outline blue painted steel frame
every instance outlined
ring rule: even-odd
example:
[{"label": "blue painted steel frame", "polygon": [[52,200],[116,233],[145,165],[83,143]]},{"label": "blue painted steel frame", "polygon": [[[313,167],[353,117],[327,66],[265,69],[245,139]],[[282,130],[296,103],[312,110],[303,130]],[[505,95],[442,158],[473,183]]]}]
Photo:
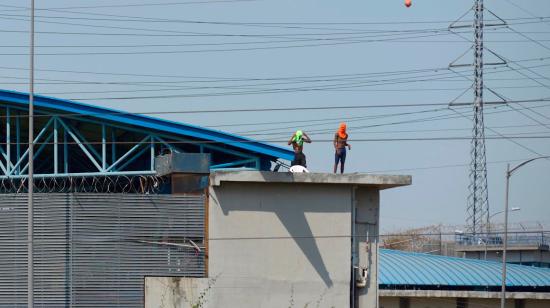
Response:
[{"label": "blue painted steel frame", "polygon": [[[211,166],[212,169],[240,168],[257,169],[265,168],[265,160],[292,159],[293,153],[286,149],[221,132],[189,125],[106,109],[59,99],[37,96],[35,99],[36,113],[50,117],[35,136],[35,142],[38,146],[35,155],[35,159],[48,147],[52,146],[52,172],[34,174],[37,178],[48,177],[89,176],[154,174],[154,157],[162,145],[174,150],[181,151],[181,146],[196,146],[198,152],[210,151],[224,158]],[[21,154],[21,129],[21,116],[27,112],[28,96],[23,93],[0,90],[0,106],[4,105],[6,115],[1,122],[5,127],[5,143],[0,145],[0,178],[25,178],[28,165],[28,150]],[[72,120],[98,126],[98,131],[100,150],[96,150],[85,138],[81,132],[70,123]],[[128,132],[142,139],[124,153],[117,153],[116,138],[117,132]],[[70,174],[71,155],[79,155],[78,160],[86,159],[95,169]],[[140,159],[148,159],[143,170],[130,170],[125,168]],[[216,143],[223,145],[207,144],[196,144],[197,139]],[[76,144],[80,151],[69,150],[69,144]],[[62,149],[63,167],[60,171],[60,145]],[[108,158],[107,147],[111,142],[110,161]],[[15,159],[11,153],[14,145],[16,154]],[[12,125],[14,118],[16,127],[14,132]],[[111,141],[107,139],[109,129]],[[12,140],[14,135],[15,135],[15,145]],[[150,155],[144,156],[148,150]],[[59,116],[64,113],[71,115]]]},{"label": "blue painted steel frame", "polygon": [[[126,113],[106,108],[102,108],[89,105],[61,99],[42,96],[36,96],[35,101],[36,108],[46,108],[71,113],[75,113],[117,123],[141,127],[145,129],[157,131],[217,142],[230,145],[233,147],[242,149],[248,152],[253,152],[257,153],[261,156],[266,156],[276,159],[293,160],[293,152],[287,149],[231,134],[192,125],[179,123],[136,114]],[[2,90],[0,90],[0,101],[16,104],[28,105],[28,95],[24,93]]]}]

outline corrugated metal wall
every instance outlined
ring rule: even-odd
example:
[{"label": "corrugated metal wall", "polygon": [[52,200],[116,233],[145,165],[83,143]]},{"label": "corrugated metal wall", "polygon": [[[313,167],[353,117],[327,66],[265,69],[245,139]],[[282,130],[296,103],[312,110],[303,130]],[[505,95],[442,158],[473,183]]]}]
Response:
[{"label": "corrugated metal wall", "polygon": [[[200,246],[204,237],[204,196],[146,195],[116,194],[36,194],[35,199],[35,307],[143,307],[143,276],[178,276],[205,277],[204,253],[186,246],[189,239]],[[23,194],[0,195],[0,307],[26,307],[26,218],[27,196]]]}]

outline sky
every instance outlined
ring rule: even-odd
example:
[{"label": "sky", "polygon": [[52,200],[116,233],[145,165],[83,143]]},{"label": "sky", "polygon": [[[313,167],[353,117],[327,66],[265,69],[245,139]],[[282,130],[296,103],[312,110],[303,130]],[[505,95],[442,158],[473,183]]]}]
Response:
[{"label": "sky", "polygon": [[[332,172],[333,149],[330,141],[340,122],[347,122],[352,148],[347,157],[346,171],[388,174],[408,174],[413,176],[413,185],[381,192],[381,230],[386,233],[434,224],[461,225],[465,223],[468,191],[472,108],[455,103],[472,103],[472,68],[466,66],[448,69],[450,63],[472,64],[471,28],[459,28],[450,33],[448,26],[471,24],[473,1],[420,0],[407,9],[402,1],[222,0],[126,0],[116,1],[50,0],[37,2],[36,45],[36,93],[134,112],[172,111],[159,117],[231,132],[284,146],[295,129],[303,129],[314,141],[305,148],[310,172]],[[485,64],[508,62],[504,65],[487,65],[485,71],[485,102],[496,102],[550,98],[550,7],[546,0],[485,0],[487,24],[498,24],[485,30]],[[506,163],[514,164],[538,155],[550,155],[550,142],[546,139],[490,139],[499,136],[548,136],[550,127],[550,102],[533,102],[486,105],[485,113],[490,212],[495,213],[503,209]],[[0,88],[21,91],[28,91],[29,1],[3,0],[0,6]],[[550,223],[550,160],[543,159],[526,166],[511,178],[510,206],[522,208],[510,215],[511,223]],[[284,108],[284,111],[186,114],[175,111]],[[442,138],[448,140],[401,140],[415,138]],[[332,107],[305,111],[300,107]],[[502,222],[502,214],[494,216],[493,223]]]}]

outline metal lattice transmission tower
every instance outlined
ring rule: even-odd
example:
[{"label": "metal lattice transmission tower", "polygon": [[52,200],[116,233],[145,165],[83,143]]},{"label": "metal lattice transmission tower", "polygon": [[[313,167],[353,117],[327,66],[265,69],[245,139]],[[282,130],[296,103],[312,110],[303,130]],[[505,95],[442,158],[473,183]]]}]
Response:
[{"label": "metal lattice transmission tower", "polygon": [[476,0],[474,7],[474,76],[473,126],[471,146],[470,181],[469,190],[469,194],[467,202],[467,223],[472,233],[483,233],[488,226],[489,208],[487,177],[486,156],[483,96],[484,85],[483,82],[483,29],[484,25],[483,14],[484,9],[483,4],[483,0]]},{"label": "metal lattice transmission tower", "polygon": [[[472,9],[474,13],[474,20],[473,24],[463,25],[457,25],[466,14],[452,24],[448,29],[466,28],[473,27],[474,31],[474,42],[471,48],[474,52],[474,59],[473,63],[474,75],[472,87],[474,91],[473,110],[473,124],[471,146],[471,153],[469,194],[467,200],[467,215],[466,221],[468,228],[468,232],[476,234],[487,232],[490,226],[489,221],[489,208],[485,136],[484,111],[484,86],[483,75],[484,65],[501,65],[505,64],[504,59],[489,49],[488,51],[493,55],[500,60],[498,62],[484,63],[484,27],[491,26],[503,26],[507,23],[493,13],[489,11],[493,16],[497,18],[500,22],[496,24],[484,24],[484,7],[483,0],[475,0],[474,5]],[[473,64],[454,64],[458,59],[450,63],[450,68],[470,66]],[[489,89],[491,92],[500,97],[497,93]]]}]

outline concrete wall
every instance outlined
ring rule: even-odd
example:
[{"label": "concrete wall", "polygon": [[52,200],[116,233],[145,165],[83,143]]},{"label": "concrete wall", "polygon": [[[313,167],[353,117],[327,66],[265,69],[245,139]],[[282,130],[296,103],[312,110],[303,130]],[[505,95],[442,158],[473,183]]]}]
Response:
[{"label": "concrete wall", "polygon": [[214,307],[311,307],[350,307],[351,258],[351,246],[350,237],[351,229],[352,187],[343,185],[316,185],[300,183],[289,184],[224,182],[219,186],[212,186],[210,190],[209,213],[209,276],[217,279],[214,285],[210,304]]},{"label": "concrete wall", "polygon": [[208,308],[208,301],[213,281],[206,278],[167,277],[146,277],[144,290],[145,296],[144,308]]},{"label": "concrete wall", "polygon": [[[261,307],[265,308],[296,307],[349,307],[366,308],[377,307],[377,236],[379,228],[379,190],[411,184],[411,176],[386,176],[359,174],[336,175],[332,174],[256,172],[222,172],[211,173],[207,208],[208,222],[208,239],[205,249],[208,262],[208,278],[184,280],[167,278],[147,280],[147,308],[181,308],[194,307],[193,301],[185,300],[184,295],[188,298],[200,294],[200,307]],[[366,275],[363,287],[355,288],[356,272],[355,267],[360,268]]]},{"label": "concrete wall", "polygon": [[[355,307],[365,308],[375,307],[377,300],[377,241],[379,210],[379,189],[371,187],[302,183],[271,183],[223,182],[218,186],[211,186],[209,191],[208,214],[209,218],[208,267],[209,279],[171,278],[146,278],[146,308],[183,308],[194,307],[199,300],[202,307],[350,307],[352,300]],[[352,262],[367,273],[365,287],[357,288],[352,296],[353,275]],[[352,240],[352,222],[355,222],[356,240]],[[354,206],[356,214],[352,216]]]},{"label": "concrete wall", "polygon": [[[456,298],[433,298],[409,298],[410,306],[406,307],[407,308],[456,308]],[[500,299],[485,299],[469,298],[467,308],[500,308]],[[545,308],[550,307],[550,300],[543,300],[525,299],[523,308]],[[399,297],[380,297],[380,308],[405,308],[399,306]],[[516,308],[514,299],[507,299],[506,308]]]},{"label": "concrete wall", "polygon": [[366,287],[362,288],[356,288],[355,293],[355,307],[375,307],[378,300],[378,296],[377,292],[378,288],[378,258],[379,206],[379,190],[363,188],[358,188],[351,194],[355,201],[356,213],[354,218],[355,224],[355,254],[358,261],[353,263],[358,265],[359,269],[366,271]]},{"label": "concrete wall", "polygon": [[[209,279],[205,278],[163,277],[147,277],[145,281],[145,289],[146,295],[145,308],[185,308],[232,307],[230,306],[216,306],[213,304],[221,304],[211,300],[216,293],[219,292],[215,286],[216,282],[214,278]],[[405,297],[387,296],[381,295],[379,308],[455,308],[457,299],[454,297]],[[506,308],[515,308],[519,307],[528,308],[546,308],[550,307],[550,300],[546,294],[542,293],[520,293],[510,293],[510,297],[531,297],[533,298],[523,299],[524,306],[516,306],[517,299],[511,298],[507,299]],[[487,296],[487,292],[465,292],[463,298],[468,298],[467,308],[500,308],[500,300],[497,293],[490,294],[491,298],[475,298],[475,296]],[[323,299],[301,305],[295,301],[292,303],[282,303],[280,307],[323,307]],[[400,298],[408,300],[409,306],[400,306]],[[539,297],[542,299],[534,299],[534,297]],[[243,307],[251,307],[245,304]],[[376,306],[369,305],[368,308]]]}]

